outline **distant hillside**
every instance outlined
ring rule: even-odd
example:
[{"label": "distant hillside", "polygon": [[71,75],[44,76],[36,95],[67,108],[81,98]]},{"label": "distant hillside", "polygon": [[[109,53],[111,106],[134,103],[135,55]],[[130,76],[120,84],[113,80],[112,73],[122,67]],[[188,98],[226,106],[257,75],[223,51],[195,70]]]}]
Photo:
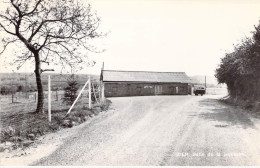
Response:
[{"label": "distant hillside", "polygon": [[[217,79],[213,76],[206,76],[206,81],[207,87],[219,87],[223,88],[221,87],[226,87],[226,86],[222,84],[218,84]],[[203,84],[204,86],[205,82],[205,76],[199,75],[195,75],[197,76],[190,76],[190,77],[193,81],[195,84]]]},{"label": "distant hillside", "polygon": [[[8,88],[8,90],[26,91],[36,91],[36,85],[35,74],[33,73],[0,73],[0,91],[2,87]],[[67,84],[67,79],[71,74],[46,73],[45,73],[43,73],[42,76],[42,83],[45,90],[47,90],[48,82],[48,75],[51,75],[51,86],[53,90],[62,90]],[[79,74],[75,74],[78,81],[80,85],[84,85],[88,79],[90,75],[93,83],[94,82],[98,83],[99,81],[100,76],[99,75]],[[217,82],[216,78],[213,76],[207,76],[207,87],[225,87],[225,85],[219,85]],[[202,84],[204,85],[205,80],[205,76],[201,76],[197,75],[198,76],[190,76],[191,80],[192,79],[194,84]]]},{"label": "distant hillside", "polygon": [[[27,90],[28,91],[36,91],[36,83],[35,74],[33,73],[0,73],[0,84],[1,88],[0,89],[3,87],[7,87],[10,89],[21,91]],[[43,73],[42,76],[42,83],[45,90],[47,89],[48,81],[48,75],[51,75],[51,81],[52,89],[56,89],[59,90],[63,89],[66,85],[67,78],[72,74],[68,74],[48,73]],[[84,85],[88,79],[90,75],[93,82],[98,82],[100,77],[98,76],[100,75],[79,74],[75,74],[76,78],[77,78],[80,85]]]}]

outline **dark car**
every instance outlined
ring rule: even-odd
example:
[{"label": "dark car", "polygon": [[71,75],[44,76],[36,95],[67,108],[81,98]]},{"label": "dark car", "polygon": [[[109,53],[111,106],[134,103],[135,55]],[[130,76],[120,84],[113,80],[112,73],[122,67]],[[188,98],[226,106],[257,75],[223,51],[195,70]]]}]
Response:
[{"label": "dark car", "polygon": [[201,85],[195,85],[194,87],[194,91],[193,92],[196,96],[200,94],[202,97],[204,95],[206,91],[205,86]]}]

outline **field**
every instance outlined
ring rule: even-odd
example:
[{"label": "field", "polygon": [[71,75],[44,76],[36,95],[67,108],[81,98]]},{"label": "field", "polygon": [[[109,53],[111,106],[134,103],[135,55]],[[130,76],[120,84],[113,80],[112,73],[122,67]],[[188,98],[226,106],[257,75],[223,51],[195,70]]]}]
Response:
[{"label": "field", "polygon": [[227,95],[228,93],[227,88],[207,88],[206,90],[206,94],[209,95]]},{"label": "field", "polygon": [[[14,91],[17,92],[32,92],[37,91],[36,86],[35,77],[34,73],[0,73],[0,92],[5,92],[2,90],[6,90],[10,92]],[[44,90],[47,90],[48,84],[48,78],[49,74],[51,77],[52,85],[51,86],[52,90],[62,90],[66,85],[67,79],[72,75],[70,74],[65,74],[47,73],[43,73],[42,76],[42,82]],[[87,80],[89,79],[89,76],[91,76],[92,81],[94,82],[98,82],[99,81],[99,77],[98,75],[86,75],[80,74],[75,75],[75,76],[78,81],[80,85],[84,85]]]}]

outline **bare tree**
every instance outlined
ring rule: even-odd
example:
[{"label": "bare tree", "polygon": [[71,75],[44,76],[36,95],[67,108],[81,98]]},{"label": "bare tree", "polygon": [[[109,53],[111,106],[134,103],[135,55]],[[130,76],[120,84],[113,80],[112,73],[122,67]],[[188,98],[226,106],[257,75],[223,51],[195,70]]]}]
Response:
[{"label": "bare tree", "polygon": [[59,64],[63,66],[68,65],[73,68],[88,63],[87,56],[81,52],[83,51],[98,52],[96,48],[89,44],[89,40],[95,38],[105,36],[105,34],[97,31],[100,24],[100,18],[93,13],[90,5],[81,1],[69,0],[7,0],[3,2],[6,7],[4,12],[0,13],[0,31],[4,32],[8,36],[2,37],[3,48],[0,51],[0,56],[10,44],[15,44],[20,45],[20,52],[16,56],[14,61],[19,69],[26,61],[31,60],[35,63],[35,72],[38,94],[38,100],[36,112],[43,112],[43,105],[44,101],[43,88],[41,78],[41,73],[48,70],[40,68],[42,63],[52,63]]}]

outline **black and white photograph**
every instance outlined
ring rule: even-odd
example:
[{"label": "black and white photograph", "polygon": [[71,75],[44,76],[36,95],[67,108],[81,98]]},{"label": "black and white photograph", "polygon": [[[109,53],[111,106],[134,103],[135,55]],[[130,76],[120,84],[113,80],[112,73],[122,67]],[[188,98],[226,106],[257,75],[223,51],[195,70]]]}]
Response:
[{"label": "black and white photograph", "polygon": [[92,166],[197,166],[260,166],[260,0],[255,0],[0,0],[0,166]]}]

